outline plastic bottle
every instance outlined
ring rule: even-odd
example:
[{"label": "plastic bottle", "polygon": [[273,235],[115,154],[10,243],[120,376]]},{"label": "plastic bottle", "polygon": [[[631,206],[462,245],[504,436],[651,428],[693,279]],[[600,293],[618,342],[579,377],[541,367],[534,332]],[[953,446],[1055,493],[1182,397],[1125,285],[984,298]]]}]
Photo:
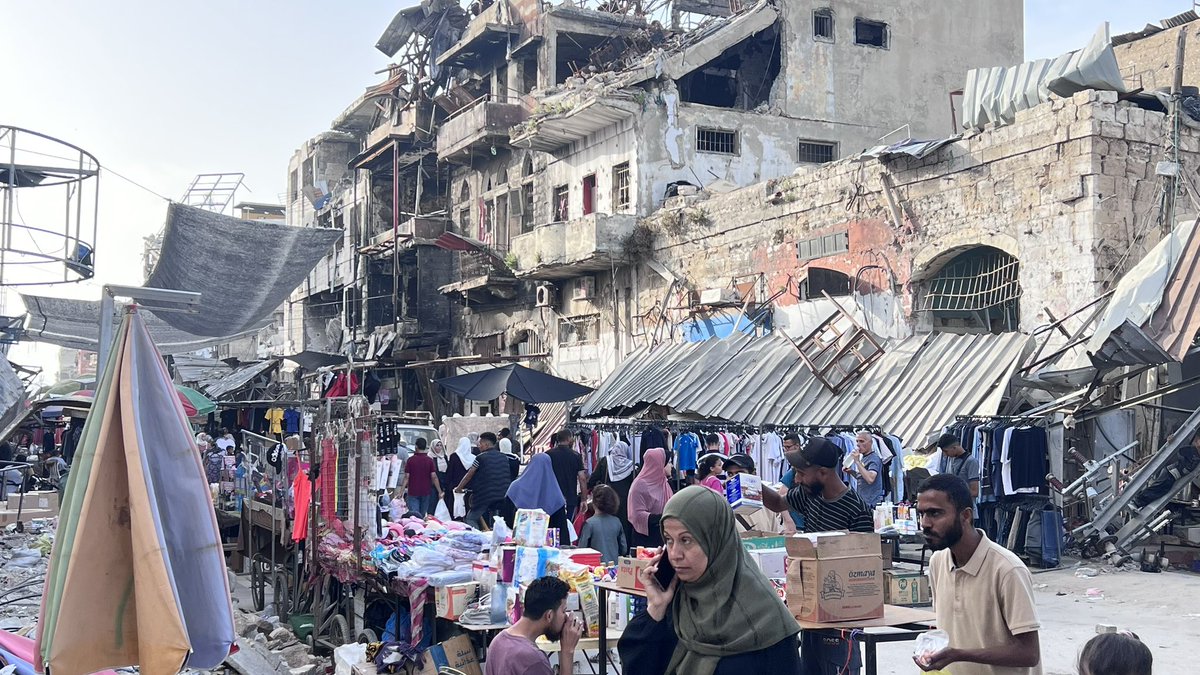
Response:
[{"label": "plastic bottle", "polygon": [[503,584],[497,583],[491,591],[491,595],[489,611],[489,621],[494,625],[503,625],[507,623],[507,587]]}]

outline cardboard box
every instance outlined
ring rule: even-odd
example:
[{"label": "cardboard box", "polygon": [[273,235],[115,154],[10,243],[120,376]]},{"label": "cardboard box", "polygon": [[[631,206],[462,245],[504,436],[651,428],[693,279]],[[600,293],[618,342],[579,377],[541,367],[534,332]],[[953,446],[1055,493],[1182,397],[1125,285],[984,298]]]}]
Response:
[{"label": "cardboard box", "polygon": [[893,557],[894,551],[893,541],[881,539],[881,543],[882,565],[885,570],[891,568],[894,563]]},{"label": "cardboard box", "polygon": [[449,667],[469,675],[483,675],[475,649],[467,635],[461,635],[431,647],[425,653],[425,667],[414,671],[414,675],[437,675],[441,669]]},{"label": "cardboard box", "polygon": [[[58,515],[57,510],[24,508],[20,513],[19,521],[25,523],[38,519],[51,518]],[[18,512],[16,509],[0,511],[0,527],[18,522]]]},{"label": "cardboard box", "polygon": [[455,621],[466,611],[470,603],[478,599],[479,585],[475,581],[435,588],[435,604],[437,617]]},{"label": "cardboard box", "polygon": [[768,579],[782,579],[786,578],[787,560],[787,553],[784,547],[772,549],[759,549],[748,551],[749,556],[753,560]]},{"label": "cardboard box", "polygon": [[884,570],[885,584],[885,603],[893,605],[913,607],[932,605],[932,599],[930,581],[925,574],[915,571]]},{"label": "cardboard box", "polygon": [[637,575],[639,571],[649,565],[650,560],[637,558],[621,557],[618,562],[617,578],[616,580],[619,587],[634,590],[644,590],[644,586],[641,582]]},{"label": "cardboard box", "polygon": [[749,474],[742,473],[735,476],[727,481],[725,485],[726,497],[734,512],[739,514],[748,515],[755,513],[763,508],[762,495],[762,483],[759,477]]},{"label": "cardboard box", "polygon": [[7,510],[15,511],[23,503],[22,510],[51,510],[57,513],[59,509],[59,500],[58,493],[54,491],[42,491],[40,492],[30,492],[22,494],[9,494],[7,500]]},{"label": "cardboard box", "polygon": [[787,603],[791,612],[798,620],[810,622],[839,622],[882,617],[884,612],[884,579],[879,535],[874,534],[834,532],[830,533],[797,534],[787,538],[786,547],[789,558],[787,565]]},{"label": "cardboard box", "polygon": [[784,548],[786,537],[783,535],[753,531],[745,531],[740,534],[742,541],[743,547],[750,551],[761,549],[767,549]]},{"label": "cardboard box", "polygon": [[[1175,528],[1175,531],[1179,537],[1192,543],[1196,543],[1200,544],[1200,526],[1192,526],[1184,528]],[[1175,560],[1174,556],[1169,559]]]}]

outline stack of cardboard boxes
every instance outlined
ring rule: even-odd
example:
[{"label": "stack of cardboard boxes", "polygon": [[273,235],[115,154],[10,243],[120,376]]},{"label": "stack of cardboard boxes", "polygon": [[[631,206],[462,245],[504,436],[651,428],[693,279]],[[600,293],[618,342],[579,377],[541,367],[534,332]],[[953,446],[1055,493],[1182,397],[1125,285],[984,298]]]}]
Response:
[{"label": "stack of cardboard boxes", "polygon": [[32,492],[21,494],[10,494],[0,510],[0,527],[19,522],[28,522],[32,520],[55,517],[59,514],[59,494],[54,490],[44,492]]}]

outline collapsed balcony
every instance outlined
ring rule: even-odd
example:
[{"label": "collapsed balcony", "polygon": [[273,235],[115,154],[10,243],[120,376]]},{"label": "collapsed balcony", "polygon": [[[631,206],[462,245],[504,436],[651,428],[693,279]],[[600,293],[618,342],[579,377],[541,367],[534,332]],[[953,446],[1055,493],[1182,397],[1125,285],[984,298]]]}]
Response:
[{"label": "collapsed balcony", "polygon": [[517,277],[536,279],[564,279],[611,268],[612,263],[623,257],[623,241],[633,232],[637,222],[636,216],[627,214],[613,215],[594,213],[576,219],[543,225],[528,233],[513,237],[510,250],[518,262]]}]

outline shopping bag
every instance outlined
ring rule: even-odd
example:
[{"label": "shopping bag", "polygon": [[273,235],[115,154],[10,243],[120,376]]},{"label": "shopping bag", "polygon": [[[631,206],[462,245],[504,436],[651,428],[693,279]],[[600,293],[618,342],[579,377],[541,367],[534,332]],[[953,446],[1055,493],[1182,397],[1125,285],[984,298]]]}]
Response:
[{"label": "shopping bag", "polygon": [[450,512],[446,505],[445,501],[440,498],[436,500],[436,504],[434,514],[434,518],[444,523],[451,520]]},{"label": "shopping bag", "polygon": [[574,545],[578,540],[578,535],[574,525],[571,521],[567,521],[567,527],[569,536],[570,544]]},{"label": "shopping bag", "polygon": [[466,494],[464,493],[454,492],[454,501],[453,518],[463,518],[467,514],[465,501],[466,499]]}]

